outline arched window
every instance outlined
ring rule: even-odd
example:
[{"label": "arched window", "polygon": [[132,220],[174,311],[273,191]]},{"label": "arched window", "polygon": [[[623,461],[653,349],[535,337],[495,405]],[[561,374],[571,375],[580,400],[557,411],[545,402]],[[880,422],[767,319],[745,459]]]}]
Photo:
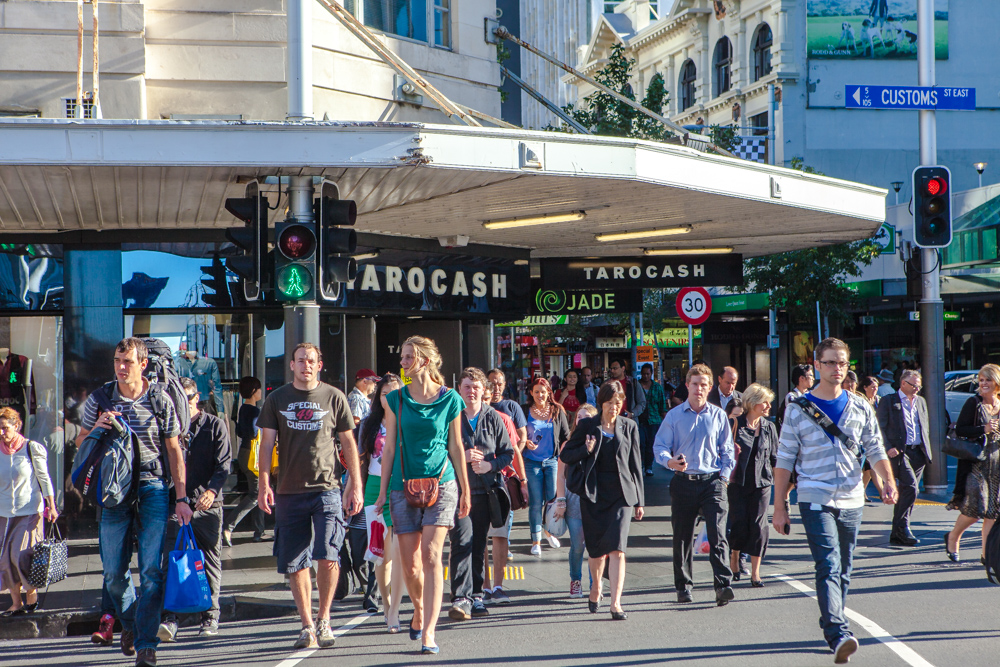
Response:
[{"label": "arched window", "polygon": [[762,23],[757,29],[752,43],[753,63],[753,81],[757,81],[771,72],[771,49],[773,42],[772,32],[768,24]]},{"label": "arched window", "polygon": [[695,64],[692,59],[687,59],[682,66],[680,78],[680,96],[681,112],[694,105],[695,97],[695,89],[697,73]]},{"label": "arched window", "polygon": [[731,89],[731,82],[732,46],[730,40],[726,37],[722,37],[717,43],[714,52],[713,60],[714,80],[714,96],[719,96]]}]

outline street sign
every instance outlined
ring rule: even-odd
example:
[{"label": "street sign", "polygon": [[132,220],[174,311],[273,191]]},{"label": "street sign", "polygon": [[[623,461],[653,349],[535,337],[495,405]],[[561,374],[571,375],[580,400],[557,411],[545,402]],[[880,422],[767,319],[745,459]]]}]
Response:
[{"label": "street sign", "polygon": [[[943,321],[958,321],[961,319],[959,311],[943,311]],[[911,321],[920,321],[920,311],[910,311],[907,318]]]},{"label": "street sign", "polygon": [[975,88],[900,86],[845,85],[845,108],[870,109],[933,110],[976,110],[976,93]]},{"label": "street sign", "polygon": [[880,255],[894,255],[896,252],[896,230],[894,226],[884,221],[873,238],[874,242],[880,246]]},{"label": "street sign", "polygon": [[711,313],[712,307],[712,300],[707,290],[701,287],[685,287],[679,291],[676,301],[676,307],[678,314],[683,321],[690,325],[699,325],[706,321]]},{"label": "street sign", "polygon": [[780,349],[780,335],[768,335],[768,349]]}]

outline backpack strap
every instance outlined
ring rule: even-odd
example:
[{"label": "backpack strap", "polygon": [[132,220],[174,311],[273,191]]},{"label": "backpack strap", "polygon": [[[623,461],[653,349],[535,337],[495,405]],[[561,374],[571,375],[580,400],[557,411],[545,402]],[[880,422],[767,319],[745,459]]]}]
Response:
[{"label": "backpack strap", "polygon": [[[854,440],[847,435],[821,410],[811,401],[803,395],[794,398],[792,402],[800,407],[806,415],[828,435],[837,441],[863,464],[865,457],[862,447]],[[848,393],[848,406],[852,398]]]}]

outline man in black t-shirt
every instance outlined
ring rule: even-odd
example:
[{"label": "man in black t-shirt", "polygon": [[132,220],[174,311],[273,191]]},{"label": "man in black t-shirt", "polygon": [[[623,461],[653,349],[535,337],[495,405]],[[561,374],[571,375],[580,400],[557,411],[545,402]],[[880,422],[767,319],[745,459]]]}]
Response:
[{"label": "man in black t-shirt", "polygon": [[517,447],[519,451],[523,451],[527,440],[526,419],[522,409],[515,401],[503,398],[506,382],[505,375],[502,370],[495,368],[486,373],[490,385],[488,389],[490,393],[490,407],[509,416],[513,421],[517,430],[519,441],[513,444]]}]

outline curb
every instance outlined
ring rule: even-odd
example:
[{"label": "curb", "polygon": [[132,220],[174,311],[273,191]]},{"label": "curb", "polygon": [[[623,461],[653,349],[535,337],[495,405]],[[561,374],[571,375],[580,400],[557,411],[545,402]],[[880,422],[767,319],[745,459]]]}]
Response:
[{"label": "curb", "polygon": [[[0,626],[0,640],[32,639],[39,638],[61,638],[73,636],[88,636],[98,629],[101,614],[99,609],[93,608],[86,610],[62,610],[36,613],[28,616],[6,619]],[[226,622],[278,618],[298,615],[294,603],[271,601],[244,595],[220,596],[220,622]],[[181,626],[197,625],[198,615],[189,615],[181,618]]]}]

